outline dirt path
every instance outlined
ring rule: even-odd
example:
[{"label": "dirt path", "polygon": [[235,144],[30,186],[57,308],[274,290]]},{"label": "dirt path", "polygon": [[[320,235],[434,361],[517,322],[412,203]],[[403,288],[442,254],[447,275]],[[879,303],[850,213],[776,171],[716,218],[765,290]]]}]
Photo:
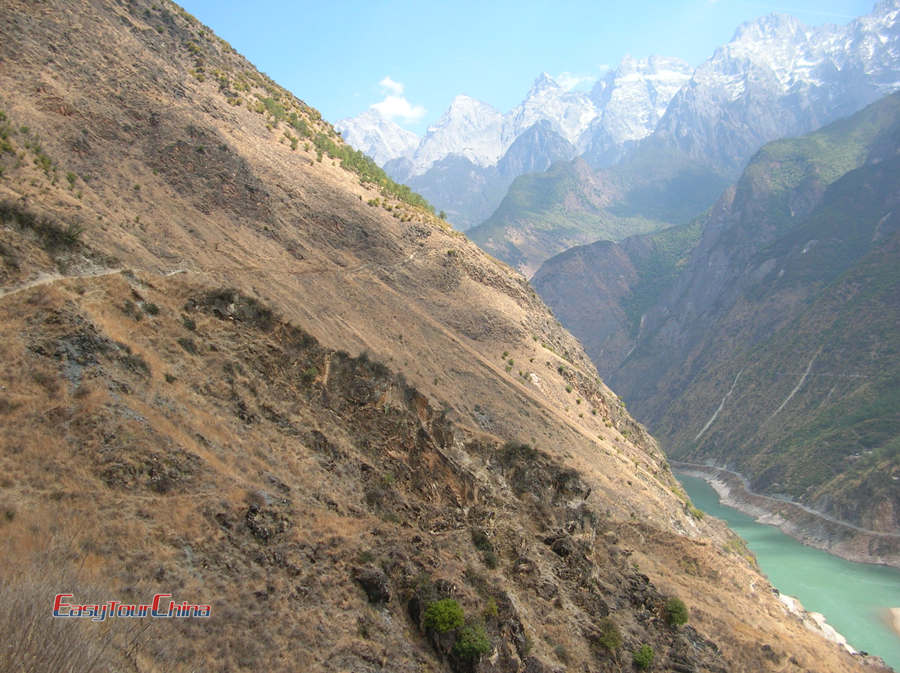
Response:
[{"label": "dirt path", "polygon": [[35,287],[45,285],[62,280],[81,278],[93,278],[119,274],[126,270],[125,269],[106,269],[91,273],[81,274],[65,275],[57,273],[42,273],[36,278],[21,284],[7,288],[0,288],[0,299],[23,291]]}]

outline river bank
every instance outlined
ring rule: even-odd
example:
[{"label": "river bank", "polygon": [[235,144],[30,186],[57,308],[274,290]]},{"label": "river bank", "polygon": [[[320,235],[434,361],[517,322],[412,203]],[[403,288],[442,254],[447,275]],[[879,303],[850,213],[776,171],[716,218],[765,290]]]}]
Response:
[{"label": "river bank", "polygon": [[[900,672],[900,642],[893,619],[900,610],[900,569],[882,565],[853,562],[805,544],[775,527],[759,522],[755,517],[722,502],[721,497],[704,476],[689,475],[680,470],[675,473],[697,508],[723,521],[746,542],[747,547],[754,555],[762,572],[772,585],[783,606],[809,629],[836,643],[855,649],[860,657],[880,657],[896,671]],[[874,664],[879,663],[874,659],[867,659]]]},{"label": "river bank", "polygon": [[747,480],[740,474],[723,468],[676,461],[670,461],[672,468],[685,474],[703,479],[708,482],[718,494],[722,503],[755,518],[758,522],[773,525],[804,544],[817,548],[851,561],[885,565],[900,569],[900,535],[866,530],[838,520],[799,504],[755,493],[749,489]]},{"label": "river bank", "polygon": [[900,638],[900,607],[898,607],[889,609],[888,613],[889,612],[888,616],[890,620],[890,624],[893,629]]}]

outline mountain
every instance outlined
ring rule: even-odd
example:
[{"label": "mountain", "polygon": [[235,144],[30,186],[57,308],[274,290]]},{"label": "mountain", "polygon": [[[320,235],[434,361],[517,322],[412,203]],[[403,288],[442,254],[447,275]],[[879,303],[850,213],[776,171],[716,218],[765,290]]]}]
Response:
[{"label": "mountain", "polygon": [[599,113],[592,122],[588,133],[590,140],[584,156],[595,168],[615,164],[635,142],[649,135],[654,131],[673,97],[691,77],[692,70],[686,62],[676,58],[652,56],[647,59],[635,59],[627,55],[617,67],[596,83],[591,92],[591,97]]},{"label": "mountain", "polygon": [[[458,228],[464,230],[483,220],[498,207],[501,198],[515,178],[524,173],[545,171],[555,162],[571,159],[577,152],[573,146],[555,131],[550,122],[541,120],[519,135],[498,162],[491,166],[479,166],[463,156],[451,154],[436,162],[423,175],[414,175],[405,179],[406,183],[433,203],[444,204],[448,220]],[[409,161],[401,159],[386,164],[386,170],[400,179],[409,169]]]},{"label": "mountain", "polygon": [[581,91],[567,90],[546,73],[542,73],[535,81],[522,103],[505,115],[502,133],[504,147],[508,147],[525,132],[541,121],[550,122],[555,131],[568,142],[574,146],[581,145],[582,136],[597,115],[597,111],[590,97]]},{"label": "mountain", "polygon": [[636,339],[643,323],[644,316],[678,277],[702,234],[704,218],[697,218],[691,223],[647,234],[630,236],[618,243],[608,240],[572,247],[544,262],[531,279],[532,284],[557,317],[579,340],[602,376],[607,377],[614,373],[636,346]]},{"label": "mountain", "polygon": [[565,88],[545,72],[537,77],[522,102],[504,115],[490,106],[466,96],[457,96],[441,119],[429,129],[412,154],[406,143],[373,144],[355,129],[372,129],[371,111],[338,124],[350,144],[366,153],[378,152],[377,162],[396,180],[410,184],[448,214],[449,219],[459,230],[466,230],[488,218],[495,211],[513,180],[524,173],[544,171],[557,161],[570,160],[590,147],[589,156],[601,161],[603,157],[618,156],[630,143],[651,133],[670,98],[690,75],[689,67],[678,59],[655,57],[639,60],[627,57],[588,93]]},{"label": "mountain", "polygon": [[336,123],[335,127],[349,145],[363,152],[378,164],[383,165],[389,160],[412,155],[420,140],[416,134],[401,127],[390,120],[385,118],[376,110],[370,109],[356,117],[342,120]]},{"label": "mountain", "polygon": [[[499,210],[469,234],[490,253],[528,273],[573,241],[580,245],[611,235],[591,223],[613,217],[638,217],[660,226],[685,224],[716,200],[723,189],[737,178],[748,160],[767,141],[808,132],[856,111],[900,86],[900,1],[890,0],[878,4],[871,13],[843,26],[808,27],[789,16],[771,15],[741,26],[730,41],[699,66],[669,102],[653,133],[610,154],[599,144],[601,152],[585,155],[601,168],[595,174],[575,182],[521,180],[513,183]],[[579,208],[568,215],[568,203],[590,201],[596,185],[600,185],[600,200],[609,200],[586,223]],[[532,239],[534,230],[542,230],[546,248],[521,249],[516,241]],[[556,194],[552,199],[524,194],[536,185],[545,194]],[[543,208],[535,211],[517,206],[543,200]],[[608,197],[610,183],[620,187],[613,199]],[[620,156],[619,164],[603,167]],[[638,226],[629,233],[642,233]]]},{"label": "mountain", "polygon": [[[697,671],[880,670],[873,659],[852,655],[788,612],[733,533],[692,509],[655,443],[599,378],[576,340],[559,326],[523,278],[450,229],[409,189],[394,183],[342,140],[317,111],[267,78],[192,15],[166,2],[12,2],[0,9],[0,362],[0,529],[0,632],[6,645],[0,666],[17,671],[485,671],[508,673],[614,669],[647,644],[659,668]],[[210,619],[55,619],[48,614],[56,596],[69,605],[114,600],[137,606],[158,596],[210,607]]]},{"label": "mountain", "polygon": [[866,549],[843,540],[817,539],[819,544],[865,560],[891,558],[900,543],[900,489],[900,415],[896,393],[900,376],[896,352],[900,339],[900,276],[900,222],[896,210],[900,172],[900,94],[892,94],[855,115],[807,136],[768,144],[756,154],[739,180],[706,215],[687,226],[627,239],[619,245],[607,242],[574,249],[547,261],[535,277],[536,289],[573,332],[584,339],[589,354],[638,416],[658,434],[671,458],[729,468],[745,475],[754,491],[787,497],[850,525],[887,535]]},{"label": "mountain", "polygon": [[736,174],[759,147],[770,140],[807,132],[854,112],[897,89],[900,78],[900,5],[894,0],[879,3],[870,15],[864,16],[842,27],[828,25],[811,29],[790,16],[774,14],[740,26],[731,40],[696,70],[689,83],[674,96],[656,132],[691,156],[710,158],[716,167],[729,174]]}]

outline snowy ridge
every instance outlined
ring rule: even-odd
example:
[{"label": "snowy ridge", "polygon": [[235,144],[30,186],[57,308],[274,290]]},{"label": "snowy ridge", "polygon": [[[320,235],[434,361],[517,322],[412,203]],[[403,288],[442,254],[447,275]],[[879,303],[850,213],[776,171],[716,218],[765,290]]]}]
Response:
[{"label": "snowy ridge", "polygon": [[394,158],[411,156],[421,140],[418,135],[385,118],[374,109],[371,108],[356,117],[342,120],[335,124],[335,128],[339,131],[346,142],[356,149],[362,151],[380,165]]},{"label": "snowy ridge", "polygon": [[900,0],[887,0],[878,4],[872,12],[843,26],[808,27],[791,16],[772,14],[741,25],[730,42],[716,50],[712,57],[698,67],[690,79],[673,98],[655,133],[672,141],[696,157],[712,158],[731,171],[739,171],[748,156],[764,143],[780,137],[802,134],[856,111],[900,87]]},{"label": "snowy ridge", "polygon": [[625,142],[639,139],[651,134],[672,97],[691,74],[689,66],[679,59],[658,57],[638,60],[627,56],[615,71],[611,72],[589,92],[566,89],[546,72],[538,76],[522,102],[504,115],[486,103],[464,95],[456,96],[443,116],[419,139],[371,109],[356,117],[343,120],[336,125],[350,144],[372,156],[379,165],[401,158],[410,159],[409,176],[422,175],[437,162],[451,155],[462,156],[481,168],[495,166],[518,138],[536,124],[547,121],[554,132],[581,152],[588,148],[594,135],[603,134],[605,143],[620,146]]}]

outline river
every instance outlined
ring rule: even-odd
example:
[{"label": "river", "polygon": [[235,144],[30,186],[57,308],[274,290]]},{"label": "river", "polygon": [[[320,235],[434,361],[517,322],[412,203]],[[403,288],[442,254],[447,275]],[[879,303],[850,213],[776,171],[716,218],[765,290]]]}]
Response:
[{"label": "river", "polygon": [[900,608],[900,570],[883,566],[851,562],[802,544],[773,526],[758,523],[751,517],[739,511],[721,504],[715,491],[702,479],[681,474],[676,475],[698,508],[724,521],[745,540],[757,558],[761,570],[778,590],[800,600],[806,610],[823,614],[830,625],[846,637],[850,646],[881,657],[896,670],[900,672],[900,637],[889,626],[888,608]]}]

